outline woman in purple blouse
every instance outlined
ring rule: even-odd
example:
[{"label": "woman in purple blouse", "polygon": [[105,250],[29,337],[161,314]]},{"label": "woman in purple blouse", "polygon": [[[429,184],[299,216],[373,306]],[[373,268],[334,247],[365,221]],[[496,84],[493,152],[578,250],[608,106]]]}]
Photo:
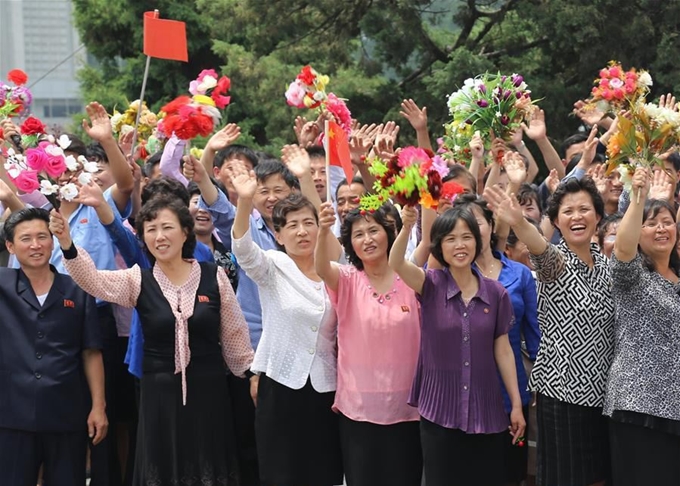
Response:
[{"label": "woman in purple blouse", "polygon": [[[476,216],[466,207],[452,208],[435,220],[431,232],[432,254],[444,268],[425,271],[404,259],[409,235],[418,215],[413,208],[405,207],[402,212],[403,227],[391,250],[389,263],[407,285],[415,291],[421,303],[421,342],[418,363],[409,401],[419,411],[425,475],[428,486],[473,485],[495,486],[504,483],[503,459],[505,434],[509,428],[515,442],[524,435],[525,425],[513,354],[507,334],[514,323],[514,313],[510,298],[501,283],[484,277],[471,266],[483,247]],[[498,370],[512,402],[509,425],[497,376]]]}]

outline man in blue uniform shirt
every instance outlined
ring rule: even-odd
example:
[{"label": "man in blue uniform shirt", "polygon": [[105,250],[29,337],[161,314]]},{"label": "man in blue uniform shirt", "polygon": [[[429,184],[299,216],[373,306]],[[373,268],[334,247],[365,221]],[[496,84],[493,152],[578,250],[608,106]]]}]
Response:
[{"label": "man in blue uniform shirt", "polygon": [[53,249],[53,240],[48,228],[50,214],[44,209],[26,208],[12,214],[4,224],[4,233],[8,251],[15,256],[20,265],[19,269],[0,268],[0,393],[0,483],[15,486],[35,486],[41,464],[45,485],[84,485],[88,436],[96,445],[106,436],[108,425],[105,409],[103,361],[95,300],[79,288],[68,276],[59,273],[48,263]]}]

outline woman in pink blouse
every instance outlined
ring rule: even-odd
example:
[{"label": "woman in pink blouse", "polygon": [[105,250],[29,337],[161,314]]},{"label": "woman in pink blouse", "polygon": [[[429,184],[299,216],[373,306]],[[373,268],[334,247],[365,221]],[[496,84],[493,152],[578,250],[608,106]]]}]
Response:
[{"label": "woman in pink blouse", "polygon": [[64,256],[65,267],[78,285],[93,296],[126,307],[135,307],[139,313],[145,338],[138,435],[133,484],[137,486],[187,484],[237,484],[237,471],[231,465],[236,453],[228,447],[229,433],[227,380],[224,364],[236,375],[241,376],[249,369],[253,356],[246,324],[226,275],[213,264],[199,263],[191,258],[195,244],[192,218],[187,207],[178,201],[160,198],[145,204],[137,218],[137,229],[154,264],[153,269],[141,270],[138,266],[118,271],[98,271],[87,253],[73,245],[63,216],[53,210],[49,228],[59,240]]},{"label": "woman in pink blouse", "polygon": [[346,217],[341,228],[341,240],[350,265],[339,266],[331,263],[328,247],[334,237],[330,231],[336,219],[331,203],[324,203],[320,217],[320,227],[315,257],[316,271],[325,283],[338,317],[338,338],[337,387],[334,409],[340,413],[340,435],[347,486],[373,486],[380,484],[420,486],[422,472],[422,461],[417,410],[408,406],[407,401],[417,362],[420,335],[419,308],[414,292],[388,267],[388,254],[396,235],[394,223],[390,221],[384,207],[368,216],[353,209]]}]

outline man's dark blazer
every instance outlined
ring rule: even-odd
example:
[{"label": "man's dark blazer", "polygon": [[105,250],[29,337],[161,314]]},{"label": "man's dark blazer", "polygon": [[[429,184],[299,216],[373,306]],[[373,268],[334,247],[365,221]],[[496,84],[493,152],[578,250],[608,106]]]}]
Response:
[{"label": "man's dark blazer", "polygon": [[95,300],[76,285],[70,276],[60,274],[51,266],[55,276],[53,284],[43,305],[40,305],[27,277],[22,270],[0,268],[0,427],[35,432],[56,432],[77,431],[85,428],[90,405],[90,395],[84,372],[82,353],[83,349],[101,349],[101,334],[98,324]]}]

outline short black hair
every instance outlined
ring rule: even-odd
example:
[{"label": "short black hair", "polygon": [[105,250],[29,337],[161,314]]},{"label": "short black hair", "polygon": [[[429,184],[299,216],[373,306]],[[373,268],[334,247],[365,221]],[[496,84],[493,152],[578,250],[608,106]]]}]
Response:
[{"label": "short black hair", "polygon": [[516,197],[520,205],[524,205],[533,200],[536,205],[538,210],[542,215],[543,211],[542,202],[538,192],[532,184],[526,183],[522,183],[516,195]]},{"label": "short black hair", "polygon": [[582,143],[587,141],[589,135],[584,132],[579,132],[570,136],[563,141],[560,147],[562,157],[566,157],[566,153],[569,147],[577,144]]},{"label": "short black hair", "polygon": [[145,185],[141,195],[141,199],[142,205],[158,197],[173,197],[181,201],[187,206],[189,205],[190,197],[188,190],[182,183],[173,178],[165,176],[162,176],[158,178],[150,181]]},{"label": "short black hair", "polygon": [[35,220],[43,220],[49,228],[50,215],[46,209],[30,207],[26,207],[12,213],[6,220],[3,227],[3,234],[5,241],[14,242],[16,226],[24,222]]},{"label": "short black hair", "polygon": [[[194,231],[194,220],[189,211],[188,206],[179,199],[165,196],[156,196],[147,203],[143,205],[136,218],[135,222],[137,234],[140,240],[144,243],[144,223],[155,220],[161,210],[167,209],[173,212],[177,217],[182,228],[187,233],[187,238],[182,248],[182,258],[187,259],[193,258],[196,245],[196,237]],[[156,260],[145,244],[145,250],[151,262]]]},{"label": "short black hair", "polygon": [[[576,153],[570,160],[567,165],[565,169],[565,173],[568,174],[575,168],[582,158],[583,153]],[[606,158],[603,154],[599,153],[595,153],[592,160],[589,164],[589,168],[593,164],[601,164],[606,162]]]},{"label": "short black hair", "polygon": [[477,182],[475,178],[471,172],[463,165],[459,164],[453,164],[449,166],[449,171],[447,175],[442,178],[443,183],[456,179],[460,177],[466,177],[470,183],[471,186],[474,193],[478,192],[477,191]]},{"label": "short black hair", "polygon": [[452,207],[467,207],[474,213],[475,208],[481,211],[482,215],[489,225],[491,229],[490,248],[495,251],[498,238],[495,232],[495,223],[493,211],[488,206],[487,202],[482,197],[471,194],[460,194],[454,201]]},{"label": "short black hair", "polygon": [[445,237],[452,232],[459,220],[464,221],[475,238],[476,246],[473,261],[478,257],[481,252],[482,246],[482,241],[479,227],[475,216],[468,205],[458,205],[460,206],[450,208],[446,212],[435,219],[431,231],[431,244],[430,248],[432,256],[444,267],[448,269],[449,265],[444,258],[442,247],[442,242]]},{"label": "short black hair", "polygon": [[672,152],[668,157],[667,159],[672,165],[675,171],[680,171],[680,152],[675,151],[677,152]]},{"label": "short black hair", "polygon": [[187,192],[188,190],[190,196],[190,200],[195,195],[200,195],[201,193],[200,189],[197,183],[191,180],[187,186]]},{"label": "short black hair", "polygon": [[[651,199],[646,202],[643,212],[642,222],[644,223],[647,219],[655,217],[663,210],[667,210],[676,224],[674,225],[676,233],[676,245],[678,240],[678,229],[675,208],[668,201],[656,199]],[[669,267],[673,270],[676,275],[680,275],[680,256],[676,248],[673,248],[670,255],[669,262]],[[651,272],[653,272],[657,270],[653,259],[644,253],[638,244],[638,251],[642,258],[643,265]]]},{"label": "short black hair", "polygon": [[258,182],[263,183],[270,177],[277,174],[281,175],[281,176],[288,187],[292,189],[300,189],[300,185],[298,180],[288,168],[281,162],[277,160],[266,160],[261,162],[256,166],[254,171]]},{"label": "short black hair", "polygon": [[[397,236],[401,230],[403,226],[403,224],[400,213],[396,206],[390,201],[387,201],[383,206],[386,212],[388,217],[390,217],[394,220],[394,224],[395,236]],[[419,216],[421,211],[419,208],[418,210]]]},{"label": "short black hair", "polygon": [[275,231],[278,232],[286,225],[288,214],[305,209],[310,209],[318,225],[319,222],[317,209],[303,194],[293,193],[287,197],[277,202],[273,208],[272,221]]},{"label": "short black hair", "polygon": [[[506,247],[514,248],[519,240],[519,239],[513,230],[511,229],[508,234],[506,241]],[[525,217],[525,220],[532,224],[539,232],[542,236],[544,234],[539,223],[533,219]]]},{"label": "short black hair", "polygon": [[142,167],[142,172],[144,176],[148,178],[152,178],[153,172],[155,167],[160,164],[161,159],[162,155],[162,152],[156,152],[148,158]]},{"label": "short black hair", "polygon": [[548,201],[547,213],[550,220],[553,225],[557,219],[560,207],[565,196],[583,191],[589,194],[592,200],[593,206],[596,213],[599,218],[604,218],[604,202],[594,182],[590,177],[586,176],[581,179],[571,177],[559,184],[555,191]]},{"label": "short black hair", "polygon": [[313,145],[313,146],[308,147],[305,149],[307,152],[310,158],[324,158],[325,160],[326,154],[325,149],[321,146],[317,145]]},{"label": "short black hair", "polygon": [[[90,161],[109,163],[108,157],[102,145],[98,142],[94,142],[86,147],[86,158]],[[69,146],[69,150],[72,148]]]},{"label": "short black hair", "polygon": [[352,178],[351,183],[348,183],[347,179],[346,178],[342,179],[338,185],[337,185],[335,193],[335,198],[337,201],[339,190],[342,186],[348,186],[352,184],[359,184],[363,186],[364,186],[365,191],[367,189],[365,185],[364,181],[362,177],[357,175]]},{"label": "short black hair", "polygon": [[346,216],[341,227],[340,241],[344,249],[348,262],[359,270],[363,270],[364,266],[362,261],[358,256],[352,245],[352,230],[354,223],[362,219],[366,220],[373,219],[377,224],[383,228],[387,235],[388,242],[387,255],[389,254],[396,238],[396,233],[394,230],[394,226],[388,218],[387,210],[383,206],[373,212],[368,213],[362,212],[359,208],[353,209]]},{"label": "short black hair", "polygon": [[215,156],[213,163],[213,167],[220,169],[224,164],[224,163],[235,158],[242,158],[250,162],[254,169],[258,164],[258,157],[252,149],[242,145],[234,144],[226,147],[218,151]]}]

